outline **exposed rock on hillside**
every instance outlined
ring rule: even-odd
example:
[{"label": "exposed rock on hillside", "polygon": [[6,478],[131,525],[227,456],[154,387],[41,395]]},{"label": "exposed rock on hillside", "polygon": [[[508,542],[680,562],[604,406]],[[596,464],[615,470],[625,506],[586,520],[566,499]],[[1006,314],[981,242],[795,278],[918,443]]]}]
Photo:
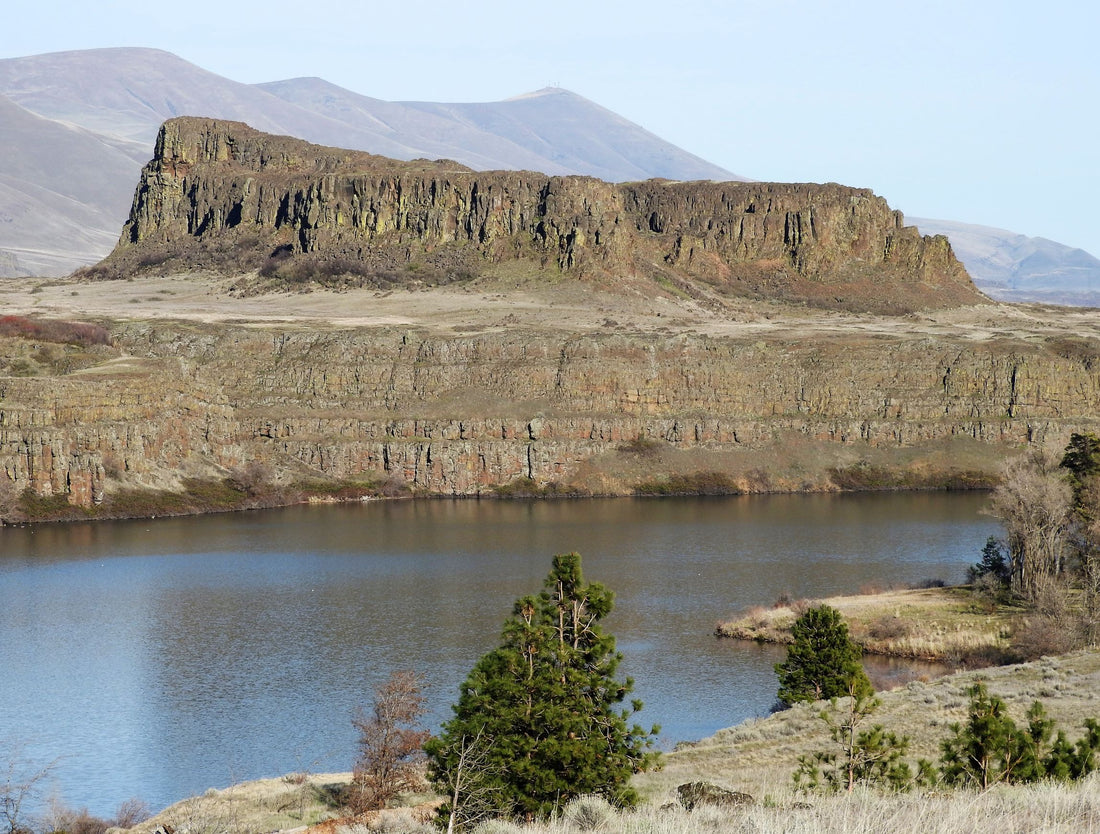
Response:
[{"label": "exposed rock on hillside", "polygon": [[[969,342],[942,338],[889,339],[844,335],[806,340],[792,334],[756,340],[651,334],[562,335],[525,332],[438,336],[403,329],[313,330],[133,323],[115,328],[115,345],[77,372],[0,379],[0,484],[88,506],[123,488],[176,488],[185,477],[220,477],[255,460],[275,478],[391,478],[430,493],[472,496],[526,477],[536,485],[560,483],[596,492],[620,493],[671,473],[716,472],[739,489],[829,489],[829,466],[866,468],[865,477],[931,465],[933,477],[974,466],[993,473],[998,458],[1030,441],[1060,449],[1071,431],[1096,430],[1100,403],[1100,368],[1091,358],[1020,341]],[[5,355],[27,344],[0,339]]]},{"label": "exposed rock on hillside", "polygon": [[923,237],[869,190],[832,185],[647,181],[614,185],[585,177],[553,177],[527,172],[475,172],[452,162],[401,162],[260,133],[241,123],[185,118],[166,121],[158,137],[154,159],[143,170],[131,213],[116,251],[89,275],[112,278],[139,269],[168,270],[198,265],[228,273],[256,270],[273,280],[384,285],[413,282],[438,283],[485,273],[504,264],[603,281],[643,282],[655,293],[662,283],[673,291],[787,299],[823,306],[891,312],[973,303],[982,299],[943,237]]}]

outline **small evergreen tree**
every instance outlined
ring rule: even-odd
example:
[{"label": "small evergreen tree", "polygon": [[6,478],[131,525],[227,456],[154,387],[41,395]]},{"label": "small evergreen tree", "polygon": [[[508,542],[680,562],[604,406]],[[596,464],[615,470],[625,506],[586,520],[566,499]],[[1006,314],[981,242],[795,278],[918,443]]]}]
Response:
[{"label": "small evergreen tree", "polygon": [[[903,759],[909,744],[909,738],[886,731],[882,725],[876,724],[864,729],[864,724],[880,705],[879,699],[862,695],[848,697],[842,706],[837,699],[832,699],[829,707],[820,713],[820,718],[828,725],[833,748],[800,757],[799,766],[794,775],[796,787],[813,789],[825,786],[834,791],[852,791],[857,783],[880,785],[896,790],[908,790],[914,781],[911,768]],[[920,765],[922,775],[930,763],[922,761]]]},{"label": "small evergreen tree", "polygon": [[1075,511],[1087,521],[1093,521],[1091,509],[1084,500],[1084,494],[1091,481],[1100,475],[1100,438],[1091,433],[1073,433],[1059,465],[1068,471],[1069,481],[1073,491]]},{"label": "small evergreen tree", "polygon": [[[637,797],[627,783],[631,775],[654,764],[657,755],[649,750],[657,731],[627,724],[628,717],[642,707],[635,699],[628,710],[620,707],[632,688],[632,680],[619,681],[614,677],[622,656],[615,650],[614,637],[604,633],[599,623],[613,608],[613,594],[600,584],[584,582],[578,553],[554,556],[552,569],[540,594],[519,599],[504,626],[501,645],[480,658],[461,687],[453,718],[444,724],[440,735],[426,745],[432,782],[452,799],[439,812],[450,827],[464,820],[463,793],[455,787],[465,779],[465,797],[475,785],[478,796],[489,797],[502,815],[528,818],[545,817],[574,797],[598,793],[619,806],[635,804]],[[466,759],[467,774],[460,780],[461,754],[476,739],[481,751],[478,764]]]},{"label": "small evergreen tree", "polygon": [[968,568],[968,581],[977,592],[987,597],[994,608],[997,604],[1006,603],[1011,599],[1011,578],[1012,572],[1007,550],[995,536],[989,536],[983,548],[981,561]]},{"label": "small evergreen tree", "polygon": [[981,561],[968,568],[968,582],[973,583],[982,578],[990,578],[998,584],[1007,588],[1011,577],[1011,568],[1006,550],[996,537],[989,536],[983,548]]},{"label": "small evergreen tree", "polygon": [[823,604],[809,609],[797,618],[792,627],[793,641],[788,647],[786,660],[775,667],[779,682],[778,699],[785,704],[790,705],[798,702],[837,698],[846,696],[867,697],[873,693],[873,688],[860,663],[861,649],[850,639],[847,627],[839,611]]}]

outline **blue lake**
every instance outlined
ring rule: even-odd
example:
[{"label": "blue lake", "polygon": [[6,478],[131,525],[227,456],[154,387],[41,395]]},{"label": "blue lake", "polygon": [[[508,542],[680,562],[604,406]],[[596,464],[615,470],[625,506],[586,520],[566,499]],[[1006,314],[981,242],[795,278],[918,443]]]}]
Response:
[{"label": "blue lake", "polygon": [[773,668],[783,649],[714,639],[715,622],[751,605],[770,604],[779,596],[812,597],[854,592],[869,584],[900,585],[936,578],[958,583],[1000,525],[980,512],[988,497],[982,494],[902,494],[544,501],[405,501],[287,509],[178,519],[0,528],[0,755],[43,765],[56,760],[50,790],[65,803],[106,817],[131,796],[158,808],[211,787],[299,770],[349,770],[356,750],[350,718],[394,668],[412,668],[425,678],[432,728],[445,719],[463,678],[480,655],[494,646],[515,598],[539,590],[555,552],[582,552],[586,576],[616,591],[616,608],[607,623],[624,655],[623,674],[634,677],[644,723],[660,723],[665,748],[767,712],[776,697]]}]

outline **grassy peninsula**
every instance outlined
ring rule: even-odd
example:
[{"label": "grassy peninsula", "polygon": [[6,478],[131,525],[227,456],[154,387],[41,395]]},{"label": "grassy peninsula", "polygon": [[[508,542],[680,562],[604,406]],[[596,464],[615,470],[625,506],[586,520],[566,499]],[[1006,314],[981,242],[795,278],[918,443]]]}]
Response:
[{"label": "grassy peninsula", "polygon": [[[1024,621],[1027,611],[1019,605],[995,605],[966,586],[890,590],[828,598],[820,601],[840,611],[848,626],[850,637],[867,653],[944,662],[954,665],[985,665],[1004,662],[1012,657],[1011,635]],[[716,626],[715,635],[721,637],[784,644],[790,642],[790,627],[808,603],[803,600],[767,607],[758,606]]]}]

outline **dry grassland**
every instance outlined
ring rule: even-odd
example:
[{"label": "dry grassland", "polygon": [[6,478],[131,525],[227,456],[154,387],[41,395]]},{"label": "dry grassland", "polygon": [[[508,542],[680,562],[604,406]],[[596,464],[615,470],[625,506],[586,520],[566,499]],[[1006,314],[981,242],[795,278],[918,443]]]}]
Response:
[{"label": "dry grassland", "polygon": [[[1100,718],[1100,651],[1086,650],[1029,663],[957,673],[931,682],[915,681],[895,690],[879,693],[882,704],[871,720],[900,735],[910,736],[910,758],[939,759],[941,741],[948,735],[950,723],[963,721],[969,700],[966,690],[979,680],[985,681],[990,692],[1005,700],[1015,721],[1023,723],[1026,710],[1037,699],[1073,741],[1079,737],[1084,718]],[[667,755],[663,771],[637,776],[637,786],[649,800],[659,804],[669,800],[678,784],[702,779],[762,799],[787,793],[800,756],[829,747],[827,728],[819,716],[824,704],[801,704],[763,719],[751,720]]]},{"label": "dry grassland", "polygon": [[957,665],[967,665],[984,659],[987,663],[1002,657],[1009,647],[1008,638],[1024,612],[1020,609],[1008,606],[993,607],[967,588],[930,588],[900,590],[799,602],[772,608],[756,607],[730,621],[719,623],[715,631],[718,636],[775,643],[790,643],[790,629],[801,610],[811,604],[825,603],[840,611],[848,625],[851,637],[865,652],[902,657],[942,661]]}]

